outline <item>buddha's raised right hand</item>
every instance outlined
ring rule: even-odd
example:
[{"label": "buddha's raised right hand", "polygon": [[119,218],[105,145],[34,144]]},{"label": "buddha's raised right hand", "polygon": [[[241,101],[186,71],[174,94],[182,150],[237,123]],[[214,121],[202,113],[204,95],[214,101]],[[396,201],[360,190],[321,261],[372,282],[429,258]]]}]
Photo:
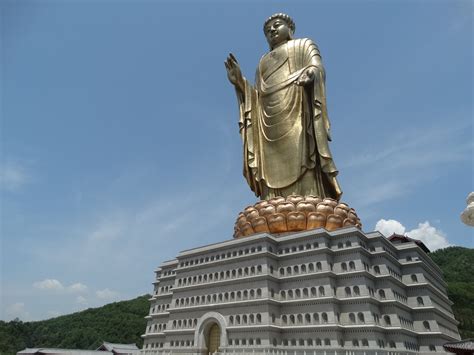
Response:
[{"label": "buddha's raised right hand", "polygon": [[241,72],[240,67],[235,57],[231,52],[224,63],[227,71],[227,75],[229,80],[236,88],[238,90],[243,93],[245,89],[244,79]]}]

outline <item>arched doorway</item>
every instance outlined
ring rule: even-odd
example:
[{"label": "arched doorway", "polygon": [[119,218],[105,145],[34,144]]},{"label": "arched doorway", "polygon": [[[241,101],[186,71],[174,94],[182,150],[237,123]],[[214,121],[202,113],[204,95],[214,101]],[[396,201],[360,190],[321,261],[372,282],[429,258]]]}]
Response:
[{"label": "arched doorway", "polygon": [[216,322],[210,326],[206,339],[207,351],[212,354],[218,351],[219,350],[221,331],[219,326]]},{"label": "arched doorway", "polygon": [[[195,345],[203,355],[208,355],[211,351],[221,351],[228,344],[227,333],[227,323],[225,317],[218,312],[210,311],[201,316],[195,328]],[[210,343],[210,338],[216,339]],[[211,333],[214,334],[211,338]]]}]

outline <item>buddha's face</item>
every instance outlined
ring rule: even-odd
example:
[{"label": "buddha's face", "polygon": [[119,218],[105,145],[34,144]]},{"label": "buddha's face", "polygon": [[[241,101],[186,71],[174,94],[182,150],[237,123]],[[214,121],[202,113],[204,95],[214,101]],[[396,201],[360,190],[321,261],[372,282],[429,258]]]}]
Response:
[{"label": "buddha's face", "polygon": [[274,48],[281,44],[286,42],[291,39],[292,34],[291,30],[286,22],[282,19],[276,18],[269,22],[265,27],[265,35],[270,46],[270,48]]}]

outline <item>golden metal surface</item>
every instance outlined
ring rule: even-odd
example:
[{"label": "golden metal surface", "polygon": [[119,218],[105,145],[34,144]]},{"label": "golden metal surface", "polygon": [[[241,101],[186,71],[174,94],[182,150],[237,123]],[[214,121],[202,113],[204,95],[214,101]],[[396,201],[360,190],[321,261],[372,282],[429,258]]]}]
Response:
[{"label": "golden metal surface", "polygon": [[317,196],[307,195],[309,196],[291,195],[285,198],[283,197],[278,197],[267,200],[262,200],[253,205],[246,208],[238,216],[234,228],[234,238],[239,238],[249,236],[258,233],[282,233],[309,230],[317,228],[324,228],[330,231],[349,226],[354,226],[361,229],[361,222],[354,209],[350,208],[346,203],[339,202],[331,198],[326,198],[322,199]]},{"label": "golden metal surface", "polygon": [[[336,178],[338,172],[332,158],[328,143],[330,125],[327,113],[325,87],[325,73],[318,47],[311,39],[293,39],[294,23],[288,15],[276,14],[269,18],[264,24],[264,32],[271,50],[261,58],[256,75],[255,86],[251,85],[243,76],[235,56],[230,54],[225,62],[228,78],[236,90],[240,112],[239,129],[243,141],[244,159],[243,173],[252,191],[263,200],[270,199],[277,196],[302,195],[313,195],[323,198],[328,197],[339,200],[342,192]],[[292,227],[302,223],[298,218],[291,222]],[[281,223],[274,221],[275,228],[281,228]]]},{"label": "golden metal surface", "polygon": [[209,332],[208,343],[209,344],[208,349],[209,353],[213,354],[219,350],[220,340],[220,330],[219,325],[215,324],[210,328]]}]

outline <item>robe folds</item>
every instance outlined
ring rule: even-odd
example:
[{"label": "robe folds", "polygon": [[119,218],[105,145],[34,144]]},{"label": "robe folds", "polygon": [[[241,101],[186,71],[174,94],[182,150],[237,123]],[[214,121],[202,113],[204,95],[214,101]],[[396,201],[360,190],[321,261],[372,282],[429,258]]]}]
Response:
[{"label": "robe folds", "polygon": [[[318,48],[310,39],[295,39],[283,44],[264,55],[261,59],[256,74],[255,87],[245,80],[245,93],[238,93],[240,113],[239,127],[243,142],[244,160],[244,175],[251,189],[262,199],[268,199],[277,196],[287,196],[292,194],[309,195],[339,199],[342,193],[336,178],[338,172],[332,158],[328,143],[330,126],[326,106],[325,83],[325,74]],[[310,67],[315,73],[313,84],[304,87],[296,85],[295,81]]]}]

